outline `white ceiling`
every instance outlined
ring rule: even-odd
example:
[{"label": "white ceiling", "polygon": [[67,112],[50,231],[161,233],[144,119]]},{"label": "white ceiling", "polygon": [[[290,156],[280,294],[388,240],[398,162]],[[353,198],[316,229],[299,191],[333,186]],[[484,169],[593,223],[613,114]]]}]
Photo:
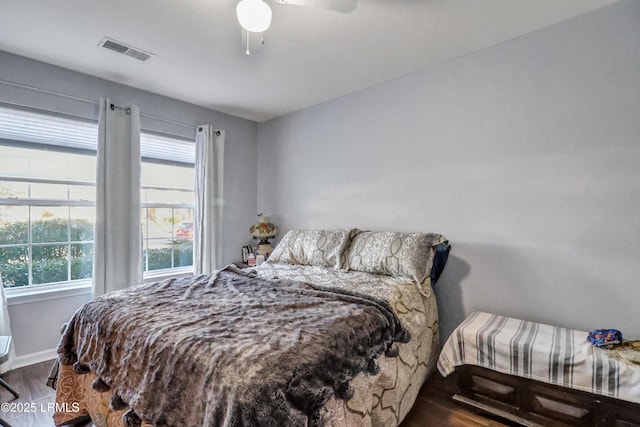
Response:
[{"label": "white ceiling", "polygon": [[[246,57],[241,41],[241,29],[235,17],[236,0],[0,0],[0,49],[17,54],[260,122],[328,100],[536,30],[617,1],[613,0],[359,0],[357,9],[349,14],[278,4],[273,0],[267,0],[273,11],[272,26],[265,34],[265,45]],[[142,62],[97,46],[104,35],[155,54],[149,61]]]}]

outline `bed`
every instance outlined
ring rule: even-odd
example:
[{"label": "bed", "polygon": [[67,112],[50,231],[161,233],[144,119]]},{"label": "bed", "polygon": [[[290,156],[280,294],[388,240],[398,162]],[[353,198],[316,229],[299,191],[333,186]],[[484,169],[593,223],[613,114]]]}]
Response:
[{"label": "bed", "polygon": [[409,411],[426,377],[433,371],[437,360],[439,339],[437,309],[431,285],[443,269],[449,249],[448,241],[439,234],[365,232],[358,230],[293,230],[286,234],[266,264],[243,271],[231,265],[210,275],[176,279],[131,288],[101,297],[80,308],[65,329],[59,345],[55,425],[62,426],[92,420],[96,427],[145,427],[219,425],[397,426]]}]

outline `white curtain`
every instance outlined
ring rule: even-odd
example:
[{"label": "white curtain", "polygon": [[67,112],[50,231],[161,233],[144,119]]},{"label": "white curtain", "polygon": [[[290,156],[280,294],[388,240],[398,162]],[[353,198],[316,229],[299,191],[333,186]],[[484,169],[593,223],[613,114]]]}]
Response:
[{"label": "white curtain", "polygon": [[194,247],[194,274],[200,274],[209,273],[221,267],[223,192],[223,173],[224,143],[225,135],[224,131],[214,129],[209,125],[198,126],[196,137],[195,182],[194,227],[194,237],[193,241]]},{"label": "white curtain", "polygon": [[[2,310],[0,314],[0,336],[12,336],[11,332],[10,321],[7,304],[6,296],[4,290],[1,274],[0,275],[0,302],[2,305]],[[12,362],[15,357],[15,353],[14,348],[12,344],[7,362],[3,363],[0,367],[0,373],[8,372],[11,368]]]},{"label": "white curtain", "polygon": [[142,249],[140,193],[141,177],[140,133],[140,117],[139,110],[136,106],[125,108],[116,106],[107,99],[101,99],[99,115],[99,134],[97,155],[96,206],[96,219],[94,243],[93,280],[93,295],[98,296],[116,290],[139,284],[142,279]]}]

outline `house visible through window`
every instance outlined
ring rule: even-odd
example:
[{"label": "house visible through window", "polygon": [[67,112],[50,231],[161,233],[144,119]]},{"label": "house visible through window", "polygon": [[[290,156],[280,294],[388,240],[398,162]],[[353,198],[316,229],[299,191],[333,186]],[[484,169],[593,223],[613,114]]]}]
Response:
[{"label": "house visible through window", "polygon": [[[0,107],[0,270],[5,288],[10,288],[82,281],[91,279],[93,260],[93,232],[95,216],[95,194],[97,123],[35,112]],[[145,274],[159,274],[190,270],[192,264],[194,144],[190,141],[147,133],[141,133],[142,168],[142,186],[141,190],[144,263]]]}]

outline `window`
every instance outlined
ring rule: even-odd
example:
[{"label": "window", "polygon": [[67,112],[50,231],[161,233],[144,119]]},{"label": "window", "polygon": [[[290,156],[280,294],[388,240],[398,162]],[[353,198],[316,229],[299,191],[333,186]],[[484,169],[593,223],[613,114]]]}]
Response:
[{"label": "window", "polygon": [[70,120],[62,117],[48,116],[31,112],[0,108],[0,268],[4,286],[10,288],[85,280],[91,278],[93,257],[93,234],[95,211],[95,150],[90,149],[97,138],[97,123]]},{"label": "window", "polygon": [[145,276],[185,271],[192,272],[193,258],[193,217],[195,144],[191,141],[145,132],[141,135],[141,152],[142,156],[141,175],[141,215],[142,221]]},{"label": "window", "polygon": [[[5,288],[85,281],[91,278],[93,259],[93,233],[95,213],[95,194],[97,123],[35,112],[10,109],[0,106],[0,270]],[[142,170],[142,186],[141,190],[144,263],[145,274],[163,274],[182,271],[191,271],[192,255],[195,144],[191,141],[143,132],[141,136]]]},{"label": "window", "polygon": [[141,191],[142,211],[142,221],[144,256],[144,272],[187,267],[190,272],[193,264],[193,210],[194,188],[194,171],[193,166],[182,166],[153,163],[142,161],[142,187]]}]

